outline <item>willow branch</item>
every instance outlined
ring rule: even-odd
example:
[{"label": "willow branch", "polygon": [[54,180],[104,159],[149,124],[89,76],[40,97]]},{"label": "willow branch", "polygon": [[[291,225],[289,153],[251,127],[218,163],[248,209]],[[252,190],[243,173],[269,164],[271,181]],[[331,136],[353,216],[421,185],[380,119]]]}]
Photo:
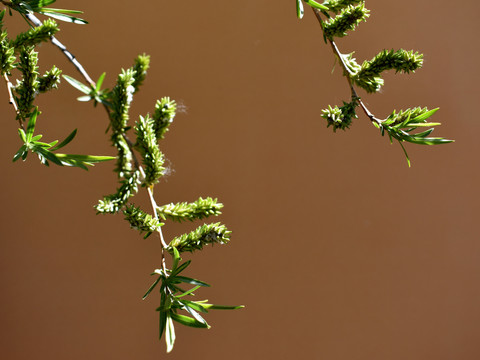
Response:
[{"label": "willow branch", "polygon": [[[95,87],[96,83],[91,78],[87,72],[81,64],[71,52],[67,50],[66,46],[61,43],[55,36],[51,36],[51,41],[53,45],[57,46],[68,59],[76,68],[90,86]],[[145,173],[143,169],[140,165],[133,149],[133,143],[129,139],[126,134],[122,134],[130,149],[135,168],[139,170],[143,178],[145,178]],[[161,227],[157,230],[162,247],[162,265],[165,271],[166,268],[164,250],[167,246],[163,234]],[[147,187],[147,190],[152,208],[154,213],[155,219],[159,220],[156,208],[158,207],[153,196],[153,187]],[[42,25],[42,22],[32,13],[27,11],[26,17],[33,25],[37,27]],[[110,110],[104,103],[104,106],[110,119]]]},{"label": "willow branch", "polygon": [[[385,121],[376,117],[371,113],[358,95],[355,88],[351,78],[352,73],[348,68],[342,56],[342,54],[339,50],[335,42],[327,37],[327,40],[331,46],[334,53],[339,60],[344,72],[351,91],[352,100],[358,103],[367,117],[373,122],[380,124]],[[312,9],[323,31],[323,21],[321,17],[321,11],[312,7]]]},{"label": "willow branch", "polygon": [[[55,36],[51,36],[51,42],[60,49],[60,50],[77,69],[84,78],[91,86],[95,87],[95,83],[86,71],[81,64],[71,52],[67,50],[66,46],[63,45]],[[26,18],[32,22],[34,26],[38,27],[42,25],[42,23],[32,12],[26,12]]]},{"label": "willow branch", "polygon": [[13,106],[16,113],[19,124],[22,129],[25,130],[19,110],[12,92],[13,85],[10,81],[6,73],[3,76],[6,83],[7,90],[9,95],[9,103]]}]

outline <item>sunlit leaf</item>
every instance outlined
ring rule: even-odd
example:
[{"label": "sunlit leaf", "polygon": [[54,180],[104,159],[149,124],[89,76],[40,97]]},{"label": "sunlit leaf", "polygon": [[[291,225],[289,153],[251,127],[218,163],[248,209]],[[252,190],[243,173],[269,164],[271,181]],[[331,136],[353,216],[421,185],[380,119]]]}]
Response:
[{"label": "sunlit leaf", "polygon": [[[209,328],[210,326],[206,323],[201,322],[191,317],[185,316],[186,315],[177,314],[172,312],[170,315],[171,319],[172,319],[181,324],[186,326],[198,328]],[[168,331],[168,326],[167,329]]]},{"label": "sunlit leaf", "polygon": [[66,137],[60,144],[56,146],[51,149],[53,151],[57,150],[65,146],[69,143],[75,138],[77,131],[77,129],[76,128],[73,132]]},{"label": "sunlit leaf", "polygon": [[90,93],[92,89],[88,86],[85,85],[79,81],[67,75],[62,75],[64,79],[68,82],[74,87],[85,94],[90,94]]}]

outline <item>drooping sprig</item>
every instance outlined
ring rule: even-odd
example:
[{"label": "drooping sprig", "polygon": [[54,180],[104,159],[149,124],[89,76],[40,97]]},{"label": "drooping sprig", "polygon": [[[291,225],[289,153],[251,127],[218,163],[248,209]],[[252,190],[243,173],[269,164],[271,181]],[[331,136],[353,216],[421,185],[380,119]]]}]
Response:
[{"label": "drooping sprig", "polygon": [[29,118],[27,130],[19,129],[19,134],[24,144],[20,148],[14,156],[13,160],[14,162],[20,159],[26,160],[29,151],[35,153],[39,158],[41,163],[49,167],[49,162],[50,162],[60,166],[67,166],[78,167],[87,170],[87,166],[92,166],[96,163],[102,162],[114,159],[113,157],[107,156],[78,155],[57,153],[56,151],[65,146],[73,140],[77,131],[75,130],[58,145],[58,139],[50,143],[41,142],[42,135],[34,135],[37,118],[39,114],[38,108],[35,109]]},{"label": "drooping sprig", "polygon": [[[210,328],[198,312],[205,312],[209,309],[236,309],[241,307],[224,307],[203,302],[191,302],[180,298],[187,295],[193,296],[193,289],[187,292],[178,290],[177,283],[182,282],[201,284],[205,283],[178,275],[190,262],[185,263],[177,268],[180,252],[202,250],[205,245],[225,244],[229,241],[231,232],[222,223],[203,224],[193,231],[175,237],[167,244],[163,236],[162,229],[166,220],[179,221],[187,220],[192,221],[220,215],[223,205],[211,197],[201,198],[192,203],[184,202],[159,206],[153,196],[154,188],[167,171],[164,165],[165,158],[159,147],[159,142],[165,135],[175,117],[176,109],[176,102],[166,96],[156,102],[153,114],[140,115],[133,128],[134,141],[129,140],[130,105],[144,80],[149,62],[149,56],[141,55],[135,59],[132,67],[121,72],[112,90],[102,89],[104,74],[95,85],[88,86],[69,76],[65,76],[68,82],[84,94],[79,100],[84,101],[93,101],[94,105],[101,103],[106,109],[110,120],[109,127],[113,146],[117,149],[117,165],[114,170],[119,177],[120,185],[115,193],[105,196],[95,207],[98,213],[114,213],[123,212],[125,219],[132,228],[140,232],[146,238],[156,233],[160,241],[162,254],[161,267],[154,272],[159,276],[147,294],[160,282],[160,306],[157,310],[160,314],[160,337],[165,336],[168,352],[172,350],[175,341],[174,322],[184,325],[201,328]],[[148,192],[153,214],[130,202],[140,189],[140,185]],[[165,254],[172,256],[172,269],[167,268]],[[192,316],[178,314],[179,310],[184,310]]]},{"label": "drooping sprig", "polygon": [[[167,347],[167,352],[172,351],[176,339],[174,321],[182,325],[197,328],[211,328],[204,318],[209,310],[233,310],[243,308],[243,306],[230,306],[210,304],[207,300],[189,300],[196,295],[194,292],[203,287],[210,287],[210,285],[200,280],[182,275],[179,275],[190,265],[191,260],[181,263],[181,259],[179,251],[173,246],[171,250],[173,257],[172,266],[171,270],[157,269],[151,274],[158,277],[143,296],[144,300],[160,283],[160,306],[156,309],[159,313],[159,337],[165,336]],[[189,285],[194,286],[186,291],[180,286]],[[180,313],[182,310],[184,314]]]},{"label": "drooping sprig", "polygon": [[[361,21],[366,21],[371,13],[365,7],[365,1],[349,0],[327,0],[321,4],[310,1],[305,1],[312,9],[321,27],[325,42],[329,43],[342,68],[350,89],[350,101],[343,101],[343,106],[329,106],[323,110],[321,115],[327,122],[327,127],[331,126],[334,132],[338,129],[345,130],[351,127],[353,119],[357,118],[356,107],[360,108],[376,127],[380,129],[383,136],[387,132],[391,141],[397,140],[405,153],[408,165],[410,166],[410,160],[402,142],[427,145],[435,145],[449,143],[453,141],[442,138],[436,138],[428,137],[439,123],[426,122],[426,119],[435,113],[438,109],[430,110],[424,108],[407,109],[397,114],[394,110],[391,115],[384,119],[375,116],[366,106],[357,92],[355,86],[362,88],[368,93],[378,92],[385,83],[381,76],[386,71],[393,70],[397,73],[407,73],[414,72],[423,65],[423,55],[413,51],[400,50],[382,50],[370,60],[366,60],[360,66],[356,61],[352,53],[341,53],[334,39],[346,36],[350,31],[354,31]],[[303,7],[302,0],[296,0],[298,17],[303,18]],[[428,129],[418,133],[414,132],[419,127]]]},{"label": "drooping sprig", "polygon": [[[206,313],[210,309],[236,309],[241,307],[220,306],[209,304],[205,301],[191,301],[186,299],[199,286],[208,286],[206,283],[179,275],[190,263],[189,261],[179,266],[179,251],[168,245],[163,236],[162,227],[167,218],[174,221],[203,219],[211,215],[218,216],[223,205],[209,197],[190,203],[169,204],[159,207],[153,195],[154,187],[165,174],[164,156],[159,147],[158,141],[163,139],[175,117],[176,103],[167,96],[157,101],[152,115],[139,116],[133,128],[135,140],[131,142],[130,104],[145,80],[150,61],[150,57],[144,54],[137,57],[132,67],[121,71],[112,90],[103,87],[105,72],[94,82],[78,60],[55,36],[59,29],[55,21],[49,19],[42,23],[33,13],[41,14],[75,23],[87,23],[73,15],[81,12],[46,8],[56,0],[0,1],[12,11],[20,14],[32,28],[9,40],[7,32],[3,28],[4,11],[0,13],[0,69],[6,83],[10,101],[15,110],[16,118],[20,125],[19,134],[23,144],[14,156],[14,161],[27,158],[28,152],[36,153],[44,165],[51,163],[63,166],[75,166],[83,168],[114,157],[64,154],[56,152],[73,140],[76,134],[76,129],[62,142],[55,141],[50,143],[41,142],[42,135],[35,134],[35,127],[40,112],[34,103],[38,94],[57,88],[60,80],[61,72],[55,65],[43,75],[38,74],[38,54],[34,48],[41,42],[49,41],[61,50],[82,76],[87,84],[70,76],[64,75],[65,80],[84,94],[77,100],[102,105],[108,116],[111,142],[117,153],[114,171],[118,177],[119,185],[114,193],[103,197],[95,207],[98,214],[113,214],[121,212],[128,224],[147,238],[154,233],[158,234],[161,246],[161,268],[154,272],[160,276],[155,284],[161,281],[160,294],[160,337],[165,334],[168,351],[172,351],[175,339],[173,322],[195,327],[210,328],[198,312]],[[203,246],[215,243],[226,244],[230,238],[230,231],[219,222],[212,224],[205,224],[194,231],[173,238],[169,244],[178,244],[180,251],[200,250]],[[130,202],[142,186],[148,192],[153,214]],[[15,87],[9,79],[15,69],[22,75]],[[177,286],[179,282],[194,284],[195,288],[185,292]],[[167,253],[172,256],[172,267],[168,270],[166,258]],[[179,314],[179,310],[185,311],[192,316]]]}]

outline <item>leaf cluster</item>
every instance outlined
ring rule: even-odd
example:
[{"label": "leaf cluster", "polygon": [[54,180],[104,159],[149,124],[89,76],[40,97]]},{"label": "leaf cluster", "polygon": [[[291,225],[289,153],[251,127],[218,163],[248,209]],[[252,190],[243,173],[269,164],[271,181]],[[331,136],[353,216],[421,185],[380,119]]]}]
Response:
[{"label": "leaf cluster", "polygon": [[[410,159],[402,143],[403,142],[408,142],[423,145],[438,145],[452,142],[454,141],[438,137],[428,137],[434,130],[434,126],[440,125],[441,123],[427,122],[427,119],[433,115],[439,108],[429,110],[425,108],[416,107],[416,108],[404,110],[397,113],[393,111],[386,120],[380,123],[374,123],[381,131],[383,137],[386,131],[392,144],[394,138],[399,142],[405,154],[407,161],[410,167]],[[414,132],[419,128],[430,128],[420,132]]]},{"label": "leaf cluster", "polygon": [[56,2],[56,0],[12,0],[7,3],[3,2],[4,4],[9,6],[10,13],[12,10],[21,14],[25,18],[29,12],[34,13],[38,13],[59,20],[72,23],[79,24],[87,24],[88,22],[82,19],[75,16],[75,15],[84,13],[82,11],[52,8],[45,7]]},{"label": "leaf cluster", "polygon": [[[325,42],[330,43],[335,55],[341,63],[344,75],[347,79],[350,88],[351,96],[350,101],[344,101],[341,107],[329,105],[326,109],[322,110],[321,116],[327,121],[327,127],[331,126],[334,132],[338,129],[345,130],[351,127],[353,119],[357,118],[356,108],[360,107],[376,127],[380,129],[383,136],[386,131],[391,141],[398,140],[406,156],[409,167],[410,161],[402,142],[427,145],[435,145],[448,143],[453,141],[442,138],[429,138],[428,136],[439,123],[428,122],[424,121],[437,111],[418,107],[401,111],[398,115],[395,111],[386,119],[382,120],[376,117],[369,111],[356,91],[355,86],[362,88],[368,93],[377,93],[385,83],[381,75],[386,71],[393,70],[397,73],[407,73],[414,72],[423,65],[423,55],[417,52],[400,49],[382,50],[370,60],[365,60],[361,65],[357,63],[353,52],[344,54],[338,50],[335,39],[346,36],[349,31],[353,31],[361,21],[366,21],[370,13],[365,7],[365,1],[349,0],[327,0],[321,4],[304,1],[311,6],[321,26]],[[303,8],[301,0],[296,0],[298,17],[303,18]],[[419,127],[431,127],[424,131],[418,133],[414,131]]]},{"label": "leaf cluster", "polygon": [[95,163],[107,161],[113,159],[112,157],[106,156],[77,155],[69,154],[53,153],[63,147],[72,141],[76,135],[76,129],[61,142],[58,145],[58,139],[50,143],[41,142],[42,135],[34,135],[37,118],[39,114],[38,108],[36,108],[30,117],[26,131],[22,129],[19,129],[19,133],[20,137],[24,143],[14,156],[13,160],[14,162],[21,158],[24,160],[26,159],[29,151],[36,153],[42,164],[49,166],[49,161],[60,166],[70,166],[79,167],[87,170],[87,166],[93,166]]},{"label": "leaf cluster", "polygon": [[[243,308],[243,306],[230,306],[210,304],[207,300],[190,300],[195,294],[196,290],[202,287],[210,287],[210,285],[200,280],[182,275],[180,274],[190,265],[191,260],[180,263],[181,260],[179,251],[174,247],[172,248],[173,260],[172,269],[168,270],[161,269],[157,269],[150,275],[157,275],[157,278],[147,291],[143,297],[144,300],[160,283],[160,306],[155,310],[159,312],[159,339],[165,334],[168,353],[173,349],[176,337],[174,323],[196,328],[211,328],[204,318],[209,310],[233,310]],[[181,286],[188,285],[194,286],[186,290]]]}]

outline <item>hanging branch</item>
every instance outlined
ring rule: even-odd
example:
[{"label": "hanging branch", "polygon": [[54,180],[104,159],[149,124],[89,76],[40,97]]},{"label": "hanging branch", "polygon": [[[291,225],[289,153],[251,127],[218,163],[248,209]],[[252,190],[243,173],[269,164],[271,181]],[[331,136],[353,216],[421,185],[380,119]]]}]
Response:
[{"label": "hanging branch", "polygon": [[[374,93],[379,91],[384,83],[381,75],[384,71],[393,70],[405,73],[414,72],[423,65],[423,55],[413,51],[397,50],[384,50],[379,53],[370,61],[364,61],[360,66],[356,61],[352,53],[345,54],[341,53],[334,39],[346,36],[349,31],[354,31],[359,24],[370,16],[369,11],[365,7],[365,1],[351,0],[328,0],[321,4],[312,0],[305,1],[295,0],[297,7],[297,17],[302,18],[304,14],[303,2],[310,6],[317,19],[322,30],[324,41],[329,44],[335,56],[341,65],[343,73],[347,80],[351,95],[350,101],[344,102],[342,107],[328,105],[327,109],[323,110],[321,116],[327,120],[327,127],[332,127],[334,132],[338,129],[346,130],[351,126],[353,119],[358,117],[355,110],[358,105],[376,128],[380,129],[382,136],[387,133],[392,143],[394,138],[400,143],[410,167],[410,160],[402,142],[407,142],[425,145],[435,145],[449,143],[453,141],[437,137],[428,137],[439,123],[427,122],[428,118],[434,114],[439,108],[431,110],[419,107],[403,110],[398,112],[394,111],[385,119],[378,118],[368,109],[356,90],[356,86],[363,88],[368,93]],[[415,132],[418,128],[428,128],[424,131]]]},{"label": "hanging branch", "polygon": [[[157,101],[152,115],[140,116],[133,127],[135,141],[131,141],[128,134],[131,129],[129,112],[132,99],[144,81],[149,65],[149,56],[141,55],[136,58],[132,67],[120,73],[112,90],[103,88],[104,72],[95,83],[82,65],[68,49],[54,35],[60,29],[52,18],[42,22],[33,14],[38,13],[60,20],[81,24],[87,22],[75,16],[80,11],[44,8],[56,0],[25,0],[21,1],[0,1],[12,11],[19,13],[32,28],[10,40],[6,31],[2,31],[0,39],[0,56],[1,72],[6,82],[10,100],[15,109],[20,126],[19,134],[24,144],[14,156],[14,161],[21,158],[25,160],[29,151],[36,153],[43,164],[69,165],[83,168],[96,162],[116,159],[115,171],[120,184],[115,193],[105,196],[95,207],[98,214],[122,213],[131,227],[144,234],[144,239],[156,232],[160,243],[161,266],[151,274],[158,276],[143,298],[147,297],[156,285],[160,284],[160,304],[159,310],[160,337],[165,334],[168,353],[173,349],[175,338],[174,322],[193,327],[202,328],[210,327],[199,313],[206,313],[211,309],[237,309],[243,306],[224,306],[209,304],[205,301],[189,300],[199,287],[209,287],[205,282],[179,274],[187,268],[191,261],[181,263],[180,252],[200,250],[210,244],[227,244],[231,233],[222,223],[202,224],[195,230],[166,241],[162,229],[167,219],[175,221],[192,221],[222,214],[219,210],[223,205],[209,197],[192,203],[182,203],[159,206],[154,197],[154,189],[166,172],[163,154],[160,150],[158,142],[165,136],[176,114],[176,102],[167,97]],[[54,152],[69,143],[76,136],[76,130],[57,146],[57,141],[50,143],[39,142],[41,135],[34,135],[35,126],[40,113],[34,104],[37,94],[57,88],[61,72],[55,66],[42,77],[38,72],[38,54],[34,49],[41,42],[47,41],[58,47],[80,74],[88,85],[67,75],[63,76],[70,84],[84,94],[77,100],[102,104],[108,115],[111,145],[117,150],[117,157],[59,154]],[[146,189],[152,210],[152,215],[130,202],[142,186]],[[12,69],[20,70],[22,77],[17,86],[12,85],[8,77]],[[171,255],[171,269],[167,267],[166,254]],[[180,287],[181,283],[194,286],[187,291]],[[3,25],[4,10],[0,15],[0,29]],[[29,122],[25,131],[23,122]]]}]

